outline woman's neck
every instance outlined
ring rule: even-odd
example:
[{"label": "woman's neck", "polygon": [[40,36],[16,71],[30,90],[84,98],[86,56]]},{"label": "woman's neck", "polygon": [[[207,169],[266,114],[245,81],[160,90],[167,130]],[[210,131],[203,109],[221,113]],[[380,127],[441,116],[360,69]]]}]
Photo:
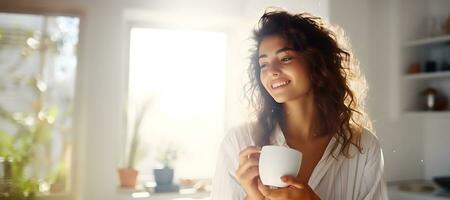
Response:
[{"label": "woman's neck", "polygon": [[315,110],[313,96],[312,94],[308,94],[301,98],[283,103],[283,118],[281,126],[282,126],[285,136],[296,140],[306,141],[310,140],[314,138],[314,132]]}]

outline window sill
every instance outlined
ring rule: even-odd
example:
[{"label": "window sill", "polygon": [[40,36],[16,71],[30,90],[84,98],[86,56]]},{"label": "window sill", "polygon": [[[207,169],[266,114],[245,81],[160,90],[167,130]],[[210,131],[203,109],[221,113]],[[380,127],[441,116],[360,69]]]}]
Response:
[{"label": "window sill", "polygon": [[36,199],[39,200],[60,200],[73,199],[73,197],[71,193],[67,192],[63,192],[59,193],[43,194],[37,194]]},{"label": "window sill", "polygon": [[118,195],[120,200],[129,200],[140,199],[163,200],[174,200],[178,199],[189,200],[209,200],[210,192],[208,191],[196,191],[195,189],[191,188],[186,188],[182,189],[178,192],[160,193],[156,193],[150,192],[145,189],[141,186],[138,186],[138,187],[130,189],[122,188],[119,187],[117,191],[118,191]]}]

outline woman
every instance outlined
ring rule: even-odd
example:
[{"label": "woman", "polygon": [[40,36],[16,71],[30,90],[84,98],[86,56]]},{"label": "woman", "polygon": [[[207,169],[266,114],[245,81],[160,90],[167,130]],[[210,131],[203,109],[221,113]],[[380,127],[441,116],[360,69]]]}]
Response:
[{"label": "woman", "polygon": [[[371,124],[364,110],[364,102],[366,87],[364,78],[360,75],[358,64],[337,33],[326,27],[319,18],[304,13],[294,15],[281,10],[264,13],[259,22],[259,26],[254,32],[256,47],[252,55],[249,69],[250,83],[247,91],[257,114],[256,121],[231,130],[222,143],[213,184],[212,200],[236,200],[240,199],[255,200],[269,199],[273,200],[306,199],[310,200],[323,199],[341,200],[362,199],[387,199],[386,187],[383,178],[383,155],[377,137],[370,132]],[[290,186],[283,188],[274,188],[263,185],[258,177],[258,163],[260,147],[268,144],[289,147],[302,152],[303,156],[300,170],[297,177],[288,176],[280,178]]]}]

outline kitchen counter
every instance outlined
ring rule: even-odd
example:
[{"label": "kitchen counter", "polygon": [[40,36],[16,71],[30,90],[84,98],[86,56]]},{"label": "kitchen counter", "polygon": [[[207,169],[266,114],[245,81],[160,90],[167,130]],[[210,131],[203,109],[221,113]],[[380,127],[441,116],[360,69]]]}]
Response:
[{"label": "kitchen counter", "polygon": [[388,183],[388,192],[390,200],[450,200],[450,192],[443,190],[436,185],[430,181],[424,180],[413,180],[409,181],[404,181],[392,182]]}]

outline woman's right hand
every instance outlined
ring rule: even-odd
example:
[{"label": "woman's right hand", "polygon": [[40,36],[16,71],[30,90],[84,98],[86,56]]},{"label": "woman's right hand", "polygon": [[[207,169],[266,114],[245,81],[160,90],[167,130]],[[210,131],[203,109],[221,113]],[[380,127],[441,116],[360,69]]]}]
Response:
[{"label": "woman's right hand", "polygon": [[263,194],[259,191],[258,187],[259,171],[259,162],[260,148],[255,146],[249,146],[240,152],[239,157],[239,165],[236,174],[238,180],[241,185],[247,193],[247,198],[245,199],[252,200],[260,200],[264,199]]}]

